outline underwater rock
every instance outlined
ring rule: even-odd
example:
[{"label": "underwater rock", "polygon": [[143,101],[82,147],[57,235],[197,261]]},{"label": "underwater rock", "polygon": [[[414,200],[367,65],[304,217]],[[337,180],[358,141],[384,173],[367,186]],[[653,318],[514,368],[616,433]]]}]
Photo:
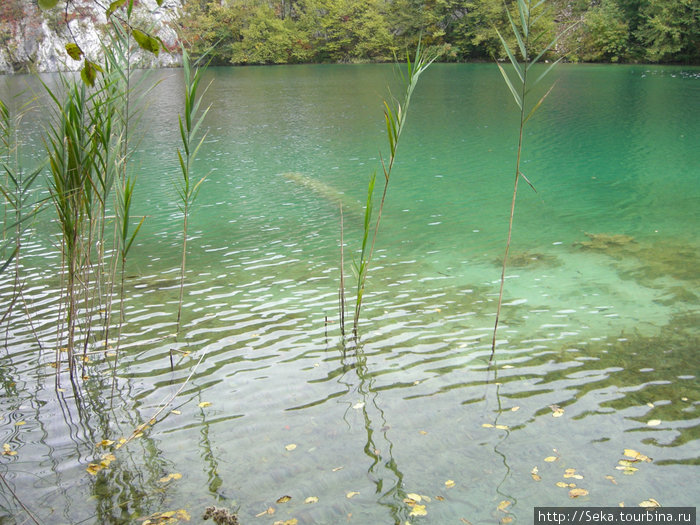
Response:
[{"label": "underwater rock", "polygon": [[216,525],[239,525],[238,517],[235,513],[231,513],[226,509],[212,506],[206,508],[203,516],[203,520],[207,520],[211,518]]},{"label": "underwater rock", "polygon": [[[542,266],[555,267],[560,266],[563,264],[557,256],[536,252],[524,251],[526,252],[511,253],[508,257],[508,265],[512,267],[523,268],[534,266]],[[502,258],[494,259],[494,264],[498,266],[502,266]]]},{"label": "underwater rock", "polygon": [[344,212],[360,218],[364,217],[364,209],[360,202],[348,196],[344,193],[333,187],[325,183],[318,180],[297,172],[288,172],[281,175],[287,180],[310,190],[326,200],[338,206],[342,205]]},{"label": "underwater rock", "polygon": [[606,251],[627,247],[637,241],[631,236],[620,234],[607,234],[603,233],[599,234],[584,232],[585,234],[590,240],[586,241],[575,242],[573,246],[580,246],[587,249]]}]

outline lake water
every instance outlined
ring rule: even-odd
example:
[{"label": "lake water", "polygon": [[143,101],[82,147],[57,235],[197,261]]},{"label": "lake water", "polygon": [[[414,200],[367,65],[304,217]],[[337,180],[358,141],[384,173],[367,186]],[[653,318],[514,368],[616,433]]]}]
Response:
[{"label": "lake water", "polygon": [[[521,185],[494,368],[488,366],[513,181],[518,119],[512,100],[495,65],[436,65],[424,75],[413,99],[389,189],[360,324],[360,342],[342,341],[338,325],[340,238],[339,200],[344,203],[345,277],[353,285],[350,260],[358,253],[367,180],[387,151],[381,102],[389,87],[400,92],[391,65],[222,68],[210,70],[208,134],[194,169],[206,178],[193,211],[182,334],[174,340],[182,233],[173,181],[179,174],[176,153],[182,77],[177,69],[153,73],[160,80],[142,117],[142,137],[132,166],[138,177],[135,214],[148,216],[129,260],[119,379],[112,403],[110,369],[98,355],[86,367],[81,391],[55,392],[54,369],[61,258],[53,244],[57,228],[46,211],[34,223],[24,253],[25,298],[3,325],[5,348],[0,354],[0,441],[18,454],[0,456],[0,473],[42,524],[137,524],[159,512],[185,510],[196,524],[209,504],[238,509],[241,524],[390,524],[531,523],[534,506],[635,506],[652,499],[667,507],[700,504],[700,356],[700,146],[700,68],[566,65],[557,68],[557,86],[526,130],[522,170],[538,191]],[[26,117],[21,137],[26,164],[41,159],[40,110]],[[194,369],[194,374],[154,426],[118,450],[95,444],[128,436],[179,389]],[[0,494],[0,524],[28,523],[28,519],[5,485]],[[2,98],[37,83],[31,77],[0,77]],[[0,280],[1,311],[5,312],[12,298],[12,276],[7,271]],[[95,476],[85,471],[107,451],[115,459]],[[627,448],[652,459],[623,464]],[[426,514],[406,500],[407,494],[419,494]],[[172,348],[188,353],[170,368]],[[570,498],[571,483],[588,494]]]}]

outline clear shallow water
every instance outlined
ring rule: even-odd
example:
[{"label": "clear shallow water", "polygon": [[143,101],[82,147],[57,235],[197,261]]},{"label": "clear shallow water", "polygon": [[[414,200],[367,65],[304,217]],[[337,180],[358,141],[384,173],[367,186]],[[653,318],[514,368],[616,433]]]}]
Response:
[{"label": "clear shallow water", "polygon": [[[68,388],[57,399],[50,362],[54,353],[59,258],[49,244],[53,228],[46,213],[37,222],[25,257],[27,311],[11,316],[2,366],[1,437],[18,455],[2,457],[3,475],[38,517],[49,523],[133,523],[157,511],[187,509],[196,523],[207,504],[238,506],[242,523],[265,523],[296,518],[301,524],[370,523],[490,523],[506,517],[529,524],[535,505],[636,505],[652,497],[667,507],[698,504],[698,246],[700,69],[563,65],[554,91],[526,134],[523,170],[539,191],[520,190],[495,372],[487,367],[510,197],[517,130],[509,94],[493,65],[434,65],[414,96],[392,181],[363,312],[360,347],[341,343],[336,320],[340,230],[337,200],[345,202],[346,259],[359,245],[361,207],[369,174],[379,167],[379,148],[385,144],[381,105],[387,83],[395,86],[391,66],[373,65],[217,69],[211,71],[209,134],[196,167],[207,176],[192,217],[183,335],[173,341],[181,232],[171,179],[177,175],[177,114],[181,92],[179,71],[166,71],[145,116],[146,130],[133,165],[139,174],[138,210],[149,216],[131,258],[118,390],[111,410],[109,368],[97,357],[86,369],[85,389],[78,397]],[[95,478],[84,470],[102,453],[94,443],[129,435],[181,386],[201,356],[205,355],[184,389],[151,430],[114,453],[116,460]],[[616,469],[627,447],[654,459],[629,476]],[[2,491],[0,521],[20,524],[25,518],[9,493]],[[408,492],[428,496],[427,516],[413,517],[403,500]],[[27,120],[25,156],[38,157],[41,145],[37,123]],[[571,500],[561,481],[589,490],[588,496]],[[170,370],[170,348],[192,352]],[[4,78],[5,90],[17,91],[25,78]],[[7,275],[0,291],[7,305],[13,287]],[[165,475],[178,472],[183,478],[160,483]],[[571,467],[584,479],[562,478]],[[496,508],[508,499],[508,514]],[[271,506],[276,513],[256,517]]]}]

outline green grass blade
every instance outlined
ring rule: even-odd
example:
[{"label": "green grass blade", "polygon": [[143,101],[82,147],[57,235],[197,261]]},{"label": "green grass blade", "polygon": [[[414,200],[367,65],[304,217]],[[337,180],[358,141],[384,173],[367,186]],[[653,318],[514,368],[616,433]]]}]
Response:
[{"label": "green grass blade", "polygon": [[496,31],[507,54],[513,66],[521,81],[524,82],[524,76],[523,72],[522,67],[517,60],[513,54],[505,39],[497,29]]},{"label": "green grass blade", "polygon": [[522,109],[522,101],[520,96],[515,89],[511,81],[503,67],[498,63],[496,63],[505,81],[513,96],[518,107]]}]

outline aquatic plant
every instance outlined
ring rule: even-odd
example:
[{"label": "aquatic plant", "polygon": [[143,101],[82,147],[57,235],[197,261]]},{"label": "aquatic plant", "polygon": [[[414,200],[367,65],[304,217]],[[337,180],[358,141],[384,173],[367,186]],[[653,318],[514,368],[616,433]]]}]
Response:
[{"label": "aquatic plant", "polygon": [[182,144],[182,151],[178,149],[178,156],[182,178],[179,182],[177,189],[180,200],[179,207],[183,215],[183,245],[181,262],[180,283],[177,317],[177,329],[179,333],[180,327],[186,265],[188,234],[188,221],[191,208],[200,187],[206,176],[201,177],[196,183],[192,178],[192,164],[207,134],[197,139],[199,129],[209,110],[209,106],[200,114],[199,110],[202,97],[206,90],[198,94],[198,90],[204,68],[197,67],[198,60],[193,73],[189,57],[185,49],[183,47],[183,70],[185,90],[184,113],[184,122],[181,114],[179,118],[179,126]]},{"label": "aquatic plant", "polygon": [[508,74],[501,64],[496,62],[505,82],[511,93],[519,110],[520,117],[514,181],[505,251],[503,258],[499,292],[491,349],[491,361],[494,356],[502,303],[508,256],[511,242],[518,186],[521,178],[534,190],[534,186],[521,171],[521,158],[525,125],[536,112],[554,87],[553,83],[531,108],[528,104],[533,88],[540,83],[562,59],[562,57],[550,64],[532,81],[533,69],[548,52],[553,49],[559,39],[574,26],[571,26],[554,38],[533,57],[534,46],[545,36],[545,31],[533,35],[532,30],[539,19],[546,10],[543,5],[545,0],[517,0],[517,7],[519,23],[514,20],[507,6],[505,8],[514,37],[517,42],[522,64],[502,34],[496,30],[503,47],[511,63],[515,78]]},{"label": "aquatic plant", "polygon": [[405,89],[401,102],[392,96],[389,102],[384,101],[384,115],[387,131],[387,137],[389,145],[389,157],[386,161],[380,153],[381,166],[384,177],[384,185],[376,219],[372,228],[373,196],[376,179],[376,170],[371,176],[368,185],[367,198],[363,224],[363,237],[359,262],[353,261],[353,266],[357,279],[356,298],[353,325],[353,333],[357,334],[360,313],[364,296],[366,279],[370,263],[373,255],[391,175],[395,160],[401,135],[405,124],[412,95],[422,74],[439,57],[439,52],[425,53],[419,41],[413,62],[407,52],[406,73],[399,69],[399,74]]}]

